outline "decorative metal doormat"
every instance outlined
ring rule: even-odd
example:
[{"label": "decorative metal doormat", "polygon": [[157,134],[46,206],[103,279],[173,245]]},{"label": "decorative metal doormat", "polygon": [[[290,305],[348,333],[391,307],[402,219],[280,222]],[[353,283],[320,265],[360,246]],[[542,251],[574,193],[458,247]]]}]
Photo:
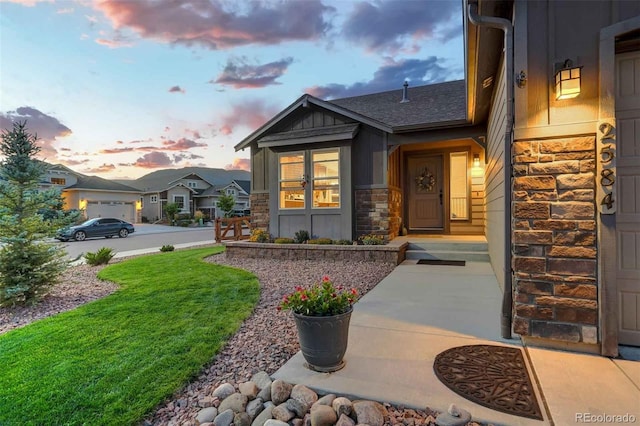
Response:
[{"label": "decorative metal doormat", "polygon": [[434,265],[449,266],[464,266],[466,265],[466,261],[462,260],[452,260],[432,259],[419,259],[417,263],[418,264]]},{"label": "decorative metal doormat", "polygon": [[439,380],[454,392],[467,399],[491,409],[518,416],[540,420],[544,420],[536,398],[534,389],[526,368],[522,352],[519,348],[488,345],[469,345],[449,349],[437,355],[434,362],[434,371]]}]

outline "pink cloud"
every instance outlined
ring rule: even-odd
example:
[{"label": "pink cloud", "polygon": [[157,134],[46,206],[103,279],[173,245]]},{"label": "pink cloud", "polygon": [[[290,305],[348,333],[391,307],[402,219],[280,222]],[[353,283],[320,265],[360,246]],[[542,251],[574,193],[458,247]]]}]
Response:
[{"label": "pink cloud", "polygon": [[186,150],[197,147],[205,147],[208,145],[204,143],[199,143],[189,139],[182,138],[176,141],[171,140],[163,141],[162,143],[164,147],[163,150],[175,151],[179,151]]},{"label": "pink cloud", "polygon": [[215,83],[230,86],[236,88],[258,88],[270,85],[281,84],[275,81],[286,72],[289,66],[293,61],[292,57],[285,58],[281,60],[263,64],[249,64],[246,57],[229,59],[223,71],[215,80],[211,80],[210,83]]},{"label": "pink cloud", "polygon": [[274,105],[268,105],[262,100],[249,100],[242,103],[233,105],[231,111],[227,114],[223,115],[222,119],[223,123],[219,130],[222,134],[227,135],[231,134],[237,126],[242,126],[254,130],[266,123],[270,119],[281,109]]},{"label": "pink cloud", "polygon": [[112,164],[108,164],[104,163],[102,165],[92,168],[84,169],[83,172],[86,173],[104,173],[112,171],[116,169],[116,166]]},{"label": "pink cloud", "polygon": [[225,7],[225,3],[193,0],[173,1],[127,0],[102,0],[95,5],[112,23],[116,29],[129,28],[145,38],[155,39],[167,43],[189,45],[199,44],[211,49],[226,49],[251,44],[278,44],[284,41],[303,40],[317,40],[331,29],[331,25],[325,16],[334,13],[336,9],[324,5],[321,0],[268,2],[252,2],[243,10],[238,7]]},{"label": "pink cloud", "polygon": [[234,158],[234,159],[232,164],[227,164],[224,168],[227,170],[243,170],[250,171],[250,160],[246,158]]},{"label": "pink cloud", "polygon": [[174,165],[171,159],[165,152],[158,152],[157,151],[148,153],[137,159],[135,163],[132,164],[132,166],[150,169],[157,168],[168,167]]},{"label": "pink cloud", "polygon": [[173,86],[167,91],[170,93],[185,93],[185,90],[180,87],[181,86],[175,85],[177,86]]}]

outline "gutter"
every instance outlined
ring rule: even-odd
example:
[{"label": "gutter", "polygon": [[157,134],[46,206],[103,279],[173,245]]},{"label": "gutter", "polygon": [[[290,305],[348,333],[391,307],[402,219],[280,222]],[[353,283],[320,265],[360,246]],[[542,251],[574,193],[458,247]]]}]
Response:
[{"label": "gutter", "polygon": [[499,29],[504,32],[505,74],[507,93],[507,104],[505,138],[504,148],[505,152],[505,162],[504,166],[505,172],[504,186],[505,200],[505,257],[504,286],[501,317],[501,337],[507,339],[511,339],[513,299],[512,290],[511,257],[511,247],[512,243],[511,232],[511,203],[512,199],[511,188],[512,167],[511,146],[513,138],[514,108],[513,36],[513,25],[508,19],[478,15],[478,0],[470,0],[468,7],[469,20],[475,25]]}]

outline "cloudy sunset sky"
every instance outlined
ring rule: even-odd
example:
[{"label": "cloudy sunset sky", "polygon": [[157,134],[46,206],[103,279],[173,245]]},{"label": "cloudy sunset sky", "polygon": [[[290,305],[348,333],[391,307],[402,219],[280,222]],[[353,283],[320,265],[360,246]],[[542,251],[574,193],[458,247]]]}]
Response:
[{"label": "cloudy sunset sky", "polygon": [[273,1],[161,0],[0,0],[0,128],[10,128],[12,121],[27,121],[28,130],[37,133],[42,145],[41,157],[51,163],[60,163],[82,173],[109,178],[135,178],[160,168],[195,166],[248,169],[248,152],[234,152],[233,146],[304,93],[330,99],[400,88],[405,79],[414,86],[463,78],[462,0],[384,1],[340,1],[318,0]]}]

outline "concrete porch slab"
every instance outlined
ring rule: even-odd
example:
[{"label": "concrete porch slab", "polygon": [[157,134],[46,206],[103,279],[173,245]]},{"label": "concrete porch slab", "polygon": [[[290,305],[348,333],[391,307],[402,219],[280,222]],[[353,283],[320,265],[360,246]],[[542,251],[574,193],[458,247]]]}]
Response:
[{"label": "concrete porch slab", "polygon": [[[490,266],[486,263],[469,263],[464,267],[448,266],[418,265],[413,261],[405,261],[356,304],[352,317],[345,368],[335,373],[315,373],[304,367],[304,360],[300,352],[275,373],[274,377],[293,383],[302,383],[322,393],[333,393],[388,402],[415,408],[429,408],[445,412],[451,402],[470,412],[475,420],[496,425],[541,425],[549,422],[519,417],[495,411],[467,400],[453,392],[438,380],[433,370],[433,361],[438,354],[452,347],[477,344],[495,344],[520,346],[520,340],[500,340],[499,314],[501,303],[501,292]],[[544,415],[544,406],[539,399],[539,405]]]}]

